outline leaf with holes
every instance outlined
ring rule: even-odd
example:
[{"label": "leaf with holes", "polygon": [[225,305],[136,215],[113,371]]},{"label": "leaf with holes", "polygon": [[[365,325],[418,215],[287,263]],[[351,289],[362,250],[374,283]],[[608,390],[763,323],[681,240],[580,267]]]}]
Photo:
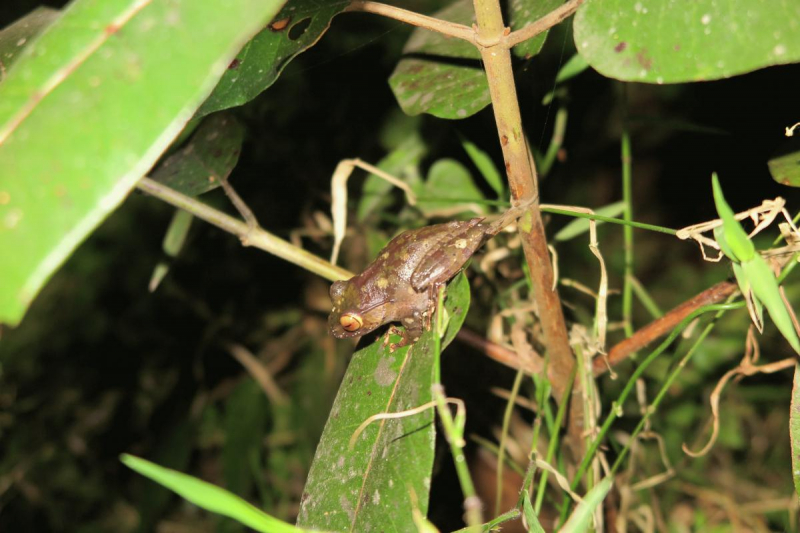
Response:
[{"label": "leaf with holes", "polygon": [[244,136],[244,130],[240,123],[231,115],[220,113],[209,117],[204,120],[186,144],[178,151],[171,155],[155,169],[151,177],[157,181],[189,196],[196,196],[214,189],[220,186],[220,180],[228,177],[238,161]]},{"label": "leaf with holes", "polygon": [[773,65],[792,63],[800,60],[800,3],[796,0],[708,0],[647,2],[640,0],[591,0],[578,10],[573,24],[575,44],[579,52],[591,66],[606,76],[623,80],[656,83],[672,83],[721,79]]},{"label": "leaf with holes", "polygon": [[[423,29],[416,29],[404,48],[405,57],[399,62],[389,80],[392,89],[403,111],[410,115],[426,113],[445,119],[459,119],[468,117],[480,111],[491,102],[485,73],[480,63],[480,53],[475,46],[461,39],[451,38]],[[527,26],[559,5],[559,0],[515,0],[509,5],[511,26],[514,30]],[[474,8],[471,0],[458,0],[433,15],[436,18],[469,26],[475,23]],[[546,36],[546,32],[515,47],[513,52],[521,57],[530,58],[540,51]]]},{"label": "leaf with holes", "polygon": [[[375,421],[360,434],[353,449],[349,449],[349,441],[359,425],[373,415],[408,410],[431,401],[434,353],[434,333],[432,329],[426,332],[417,343],[390,353],[383,346],[380,338],[355,353],[344,378],[319,444],[302,497],[298,520],[299,526],[340,531],[366,531],[390,524],[393,531],[413,531],[411,489],[416,493],[419,509],[424,516],[427,511],[435,438],[432,408],[411,416]],[[463,273],[448,288],[445,306],[451,318],[449,328],[459,326],[469,306],[469,286]],[[447,338],[453,337],[448,329]]]},{"label": "leaf with holes", "polygon": [[47,279],[88,234],[123,201],[137,181],[152,166],[211,91],[236,51],[280,10],[281,0],[228,0],[222,10],[216,2],[147,2],[140,0],[74,0],[58,19],[25,49],[0,85],[0,250],[13,253],[13,261],[0,261],[0,321],[16,324]]},{"label": "leaf with holes", "polygon": [[197,113],[201,115],[244,104],[254,98],[274,83],[288,63],[298,55],[315,44],[327,30],[334,16],[342,12],[350,3],[339,0],[326,0],[322,2],[311,0],[290,0],[266,27],[241,49],[238,55],[231,63],[214,91]]},{"label": "leaf with holes", "polygon": [[56,20],[61,13],[57,10],[45,7],[39,7],[27,15],[0,31],[0,82],[5,79],[7,71],[25,48],[27,44],[31,42]]}]

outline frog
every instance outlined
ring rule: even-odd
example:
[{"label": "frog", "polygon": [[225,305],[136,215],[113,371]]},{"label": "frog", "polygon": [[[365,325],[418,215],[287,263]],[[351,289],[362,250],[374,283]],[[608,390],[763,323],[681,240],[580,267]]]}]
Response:
[{"label": "frog", "polygon": [[[430,328],[439,289],[463,269],[475,252],[489,239],[495,235],[512,220],[518,218],[522,208],[512,208],[499,220],[490,224],[485,223],[483,217],[432,225],[406,231],[393,238],[378,254],[377,258],[359,274],[349,279],[334,282],[330,289],[332,309],[328,319],[328,331],[339,340],[365,335],[386,324],[392,323],[384,338],[385,347],[391,334],[400,334],[400,341],[389,346],[390,352],[418,341],[425,330]],[[401,330],[393,324],[398,322],[405,327]]]}]

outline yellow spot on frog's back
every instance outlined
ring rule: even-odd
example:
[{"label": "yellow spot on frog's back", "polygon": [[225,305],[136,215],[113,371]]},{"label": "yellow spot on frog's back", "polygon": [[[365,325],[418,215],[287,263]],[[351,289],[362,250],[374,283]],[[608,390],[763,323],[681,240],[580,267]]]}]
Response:
[{"label": "yellow spot on frog's back", "polygon": [[389,283],[387,279],[385,277],[381,277],[376,280],[376,285],[377,287],[382,289],[387,287]]},{"label": "yellow spot on frog's back", "polygon": [[465,249],[467,245],[467,243],[466,239],[458,239],[454,244],[455,248],[460,249]]},{"label": "yellow spot on frog's back", "polygon": [[381,259],[385,259],[384,260],[388,258],[390,253],[386,252],[381,255]]},{"label": "yellow spot on frog's back", "polygon": [[408,252],[407,251],[403,251],[405,252],[402,252],[401,256],[400,256],[403,261],[407,261],[408,260],[410,256]]},{"label": "yellow spot on frog's back", "polygon": [[413,287],[409,286],[407,289],[408,294],[412,294],[411,295],[415,294]]}]

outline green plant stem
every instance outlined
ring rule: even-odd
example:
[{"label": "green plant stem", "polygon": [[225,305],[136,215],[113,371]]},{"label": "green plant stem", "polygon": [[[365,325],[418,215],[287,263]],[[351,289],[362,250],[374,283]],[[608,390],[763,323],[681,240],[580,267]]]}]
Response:
[{"label": "green plant stem", "polygon": [[[632,191],[632,167],[631,144],[628,126],[627,109],[627,84],[622,84],[622,125],[621,148],[622,178],[622,185],[624,208],[623,217],[626,222],[632,222],[633,218]],[[625,334],[628,338],[633,334],[632,313],[633,293],[632,285],[634,254],[633,229],[629,224],[623,227],[624,245],[624,279],[622,298],[622,316]]]},{"label": "green plant stem", "polygon": [[667,378],[653,401],[649,406],[641,419],[632,433],[627,443],[619,454],[611,469],[611,475],[617,472],[627,454],[629,453],[630,447],[644,427],[651,415],[655,413],[658,407],[675,380],[704,340],[710,334],[719,318],[723,316],[726,310],[720,310],[706,326],[687,352]]},{"label": "green plant stem", "polygon": [[579,218],[583,218],[628,226],[635,228],[657,232],[675,236],[678,232],[673,229],[660,226],[630,221],[594,214],[581,213],[568,210],[565,206],[559,206],[543,204],[540,211],[549,213],[570,216]]},{"label": "green plant stem", "polygon": [[706,306],[696,310],[686,317],[659,346],[648,355],[632,374],[616,401],[612,405],[610,411],[599,433],[595,438],[586,453],[571,483],[572,490],[576,490],[594,455],[615,419],[622,416],[622,409],[624,404],[634,387],[636,382],[647,368],[662,352],[666,350],[673,341],[688,324],[697,317],[705,313],[714,311],[736,309],[743,307],[745,302],[740,302],[733,304],[718,304]]},{"label": "green plant stem", "polygon": [[[507,35],[508,31],[504,24],[499,0],[474,0],[478,38],[478,43],[484,43],[484,47],[479,47],[485,70],[511,194],[516,204],[530,204],[526,212],[519,220],[518,227],[533,286],[533,295],[537,303],[542,328],[544,344],[548,347],[548,374],[555,396],[562,401],[568,400],[563,394],[574,363],[560,299],[553,285],[553,273],[538,200],[538,186],[536,180],[536,171],[531,160],[527,143],[523,132],[509,48],[499,45]],[[545,32],[552,24],[540,29]]]},{"label": "green plant stem", "polygon": [[440,363],[441,355],[441,338],[439,333],[442,329],[443,322],[444,296],[444,286],[439,289],[435,321],[434,350],[434,372],[432,390],[432,395],[435,402],[445,436],[450,446],[452,456],[464,498],[464,505],[468,532],[476,533],[479,531],[483,520],[480,500],[477,496],[463,451],[465,415],[458,412],[454,419],[447,405],[443,387],[441,383]]},{"label": "green plant stem", "polygon": [[511,417],[524,373],[520,368],[517,372],[505,410],[498,452],[496,479],[496,487],[495,516],[499,515],[502,501],[502,490],[506,440],[508,432]]},{"label": "green plant stem", "polygon": [[[553,429],[550,433],[550,440],[548,444],[548,448],[545,460],[548,463],[552,464],[552,460],[559,446],[560,439],[558,437],[558,431],[561,426],[566,413],[567,402],[561,402],[558,409]],[[548,473],[545,469],[542,473],[537,491],[536,500],[534,506],[534,512],[538,515],[541,510],[548,477]],[[574,382],[576,369],[574,368],[570,379],[568,391],[571,391]]]},{"label": "green plant stem", "polygon": [[352,273],[304,250],[258,227],[252,227],[242,221],[181,193],[149,178],[143,177],[137,185],[139,189],[161,200],[187,212],[240,238],[243,245],[258,248],[274,255],[331,281],[335,281],[352,277]]}]

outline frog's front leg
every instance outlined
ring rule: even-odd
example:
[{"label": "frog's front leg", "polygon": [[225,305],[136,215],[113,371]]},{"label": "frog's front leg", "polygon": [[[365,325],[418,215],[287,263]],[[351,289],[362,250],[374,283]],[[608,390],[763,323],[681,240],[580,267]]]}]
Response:
[{"label": "frog's front leg", "polygon": [[401,336],[401,340],[397,343],[390,344],[389,347],[390,352],[394,352],[398,348],[417,342],[424,331],[423,314],[416,310],[411,316],[402,319],[402,323],[405,328],[401,330],[394,325],[391,325],[384,338],[383,345],[385,346],[388,344],[390,335],[397,334]]}]

